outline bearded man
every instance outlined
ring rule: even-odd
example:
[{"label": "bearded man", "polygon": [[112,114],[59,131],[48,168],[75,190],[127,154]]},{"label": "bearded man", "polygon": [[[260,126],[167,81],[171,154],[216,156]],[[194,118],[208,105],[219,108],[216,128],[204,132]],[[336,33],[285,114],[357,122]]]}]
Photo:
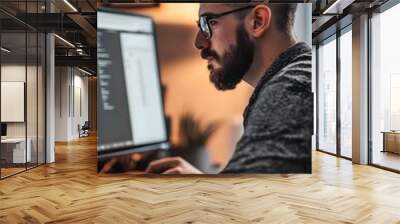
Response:
[{"label": "bearded man", "polygon": [[[207,60],[211,81],[218,90],[232,90],[242,80],[254,87],[254,91],[244,112],[244,132],[236,146],[233,156],[221,173],[311,173],[311,138],[313,131],[313,95],[311,89],[311,48],[305,43],[296,41],[293,31],[294,17],[296,9],[296,4],[272,4],[261,2],[257,3],[242,3],[200,4],[198,25],[199,29],[195,41],[195,47],[200,50],[202,59]],[[179,174],[200,174],[201,172],[180,157],[170,157],[151,162],[147,168],[147,172],[152,173]]]}]

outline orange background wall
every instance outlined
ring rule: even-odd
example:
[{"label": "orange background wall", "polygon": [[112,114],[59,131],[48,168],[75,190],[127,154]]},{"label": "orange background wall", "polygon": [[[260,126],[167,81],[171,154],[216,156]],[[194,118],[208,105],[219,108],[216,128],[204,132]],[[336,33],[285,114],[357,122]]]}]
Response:
[{"label": "orange background wall", "polygon": [[239,138],[242,124],[242,114],[248,102],[252,89],[248,84],[243,82],[237,86],[235,90],[227,91],[217,91],[213,85],[209,80],[209,74],[206,66],[206,62],[200,58],[200,52],[195,48],[193,43],[198,29],[196,23],[199,4],[175,4],[171,3],[169,4],[161,4],[156,7],[123,9],[128,11],[152,16],[155,20],[158,40],[159,57],[160,61],[162,81],[167,87],[165,107],[167,115],[171,116],[172,124],[172,139],[173,143],[178,143],[178,123],[179,117],[182,113],[187,112],[193,113],[196,117],[202,120],[204,124],[213,121],[220,121],[221,125],[216,133],[209,141],[208,146],[213,162],[225,165],[229,159],[234,149],[236,142]]}]

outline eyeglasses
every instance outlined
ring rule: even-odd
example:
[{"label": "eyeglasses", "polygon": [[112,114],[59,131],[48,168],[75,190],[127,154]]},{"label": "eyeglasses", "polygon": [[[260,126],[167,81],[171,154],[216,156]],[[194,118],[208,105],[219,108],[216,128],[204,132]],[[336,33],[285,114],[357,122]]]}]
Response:
[{"label": "eyeglasses", "polygon": [[244,7],[232,10],[218,14],[207,14],[200,16],[199,21],[197,21],[197,24],[200,30],[207,39],[211,39],[212,35],[212,31],[209,24],[209,21],[212,19],[220,18],[220,17],[233,13],[248,9],[255,7],[256,6],[247,6],[245,7]]}]

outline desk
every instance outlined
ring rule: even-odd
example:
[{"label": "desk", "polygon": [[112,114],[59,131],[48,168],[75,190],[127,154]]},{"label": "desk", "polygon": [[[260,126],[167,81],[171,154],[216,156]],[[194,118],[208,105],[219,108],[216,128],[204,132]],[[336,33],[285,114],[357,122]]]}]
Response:
[{"label": "desk", "polygon": [[[5,158],[6,163],[20,163],[31,162],[31,148],[32,142],[30,138],[29,137],[25,143],[25,138],[7,138],[5,139],[1,139],[1,156],[4,160]],[[25,152],[25,148],[26,142],[28,143]],[[27,161],[24,160],[27,158]]]},{"label": "desk", "polygon": [[394,132],[391,131],[387,132],[380,132],[383,133],[383,151],[381,152],[390,152],[398,154],[400,154],[400,132]]}]

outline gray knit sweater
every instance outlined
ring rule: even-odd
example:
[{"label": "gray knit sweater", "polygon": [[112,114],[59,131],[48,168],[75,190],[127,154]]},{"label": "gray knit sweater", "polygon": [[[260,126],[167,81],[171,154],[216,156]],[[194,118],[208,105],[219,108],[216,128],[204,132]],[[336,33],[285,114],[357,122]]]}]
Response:
[{"label": "gray knit sweater", "polygon": [[221,173],[311,173],[311,138],[313,131],[313,96],[311,88],[311,49],[306,43],[297,43],[281,54],[268,69],[257,85],[254,91],[247,107],[244,113],[244,132],[236,147],[234,154],[226,167]]}]

